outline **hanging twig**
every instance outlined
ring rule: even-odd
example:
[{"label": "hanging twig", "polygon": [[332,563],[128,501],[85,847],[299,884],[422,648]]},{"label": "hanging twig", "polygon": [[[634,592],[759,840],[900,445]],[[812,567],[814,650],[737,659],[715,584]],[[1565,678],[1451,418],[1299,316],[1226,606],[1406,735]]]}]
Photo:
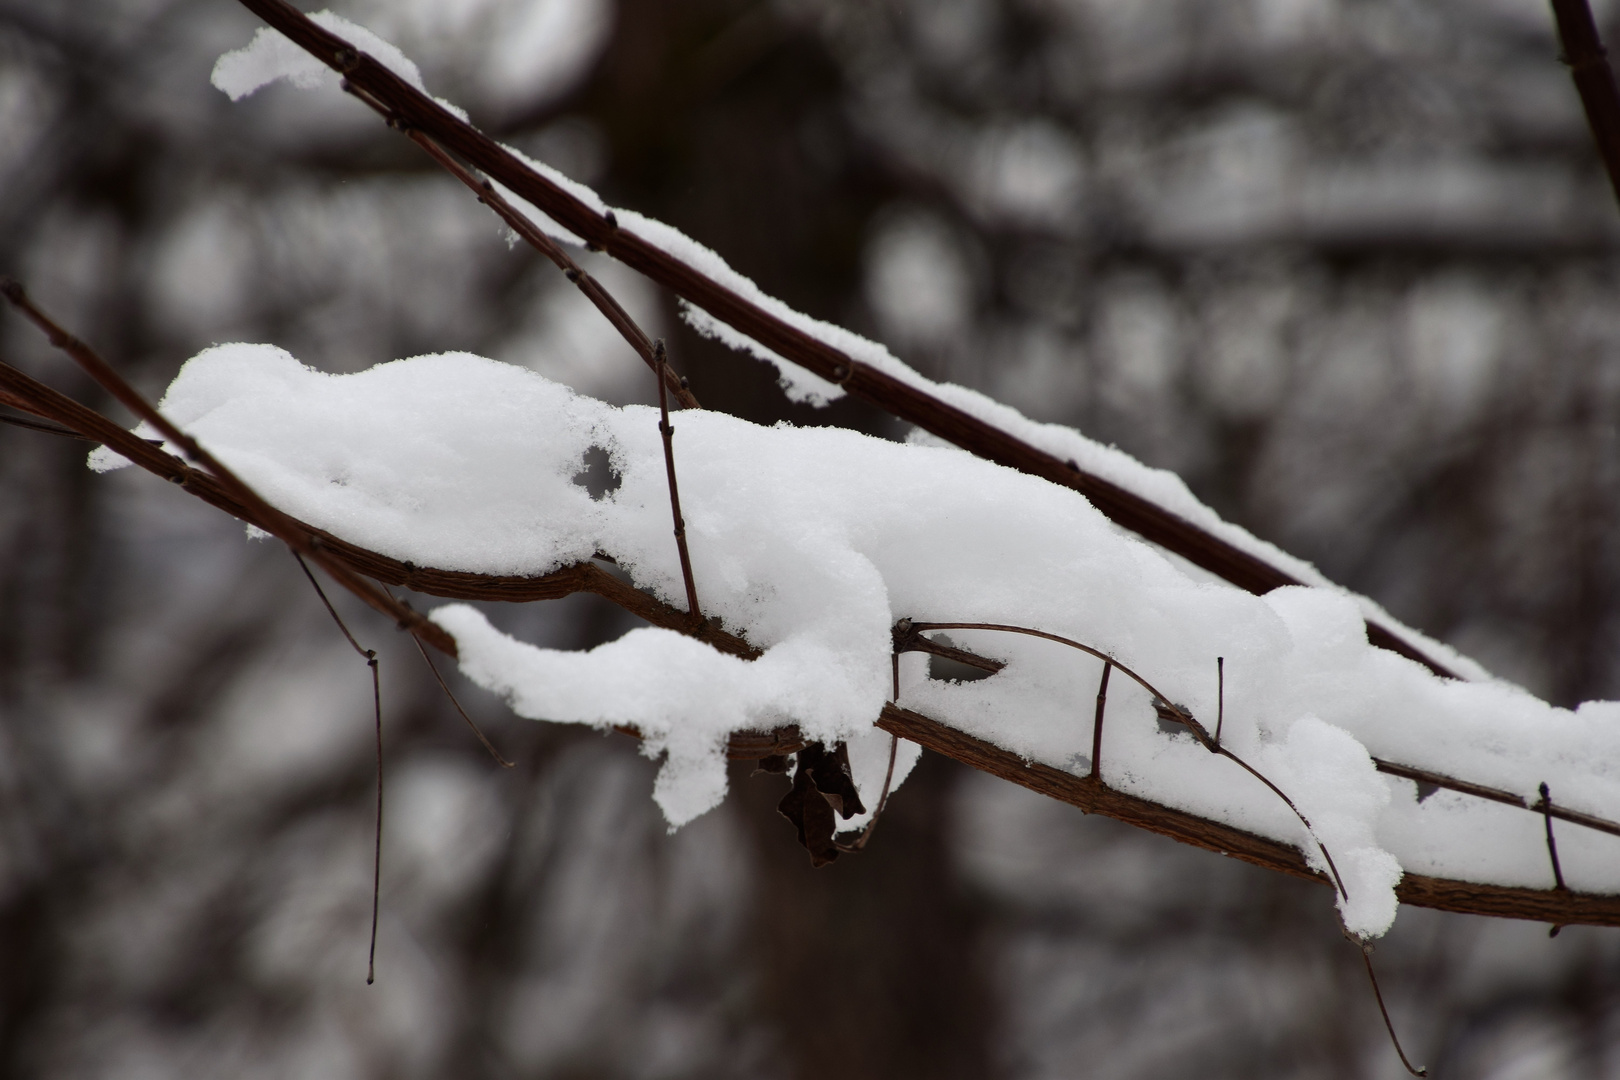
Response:
[{"label": "hanging twig", "polygon": [[1381,1015],[1391,1042],[1396,1050],[1402,1064],[1408,1073],[1416,1077],[1427,1077],[1428,1073],[1426,1067],[1414,1067],[1408,1058],[1396,1033],[1371,962],[1371,944],[1352,936],[1348,931],[1344,935],[1361,953],[1365,968]]},{"label": "hanging twig", "polygon": [[504,758],[460,704],[418,637],[412,634],[412,639],[436,681],[471,730],[498,765],[504,768],[514,768],[515,763]]},{"label": "hanging twig", "polygon": [[364,659],[370,669],[373,685],[376,746],[376,807],[374,841],[374,875],[369,953],[366,982],[369,986],[375,982],[375,959],[380,907],[380,868],[383,820],[384,776],[384,755],[380,687],[379,662],[375,650],[363,648],[352,634],[298,551],[291,551],[294,557],[330,615],[351,647]]}]

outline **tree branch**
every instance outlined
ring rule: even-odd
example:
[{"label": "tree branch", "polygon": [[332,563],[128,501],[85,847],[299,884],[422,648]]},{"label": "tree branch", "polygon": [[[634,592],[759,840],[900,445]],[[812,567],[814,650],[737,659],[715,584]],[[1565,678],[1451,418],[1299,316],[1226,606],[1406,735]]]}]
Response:
[{"label": "tree branch", "polygon": [[[885,706],[877,722],[878,727],[934,751],[1047,796],[1182,842],[1289,875],[1330,886],[1331,881],[1308,866],[1302,854],[1294,847],[1169,808],[1108,787],[1088,776],[1076,776],[1040,763],[1031,762],[921,714],[891,704]],[[1407,873],[1395,891],[1400,902],[1461,913],[1517,918],[1567,925],[1579,924],[1620,926],[1620,897],[1481,884]]]},{"label": "tree branch", "polygon": [[1550,0],[1565,61],[1581,99],[1591,132],[1604,164],[1616,198],[1620,201],[1620,90],[1617,85],[1587,0]]},{"label": "tree branch", "polygon": [[[316,25],[285,0],[239,0],[245,7],[341,75],[407,130],[420,130],[536,207],[591,245],[604,250],[686,300],[807,370],[839,384],[849,393],[984,458],[1080,492],[1109,519],[1239,587],[1258,594],[1283,585],[1304,584],[1291,575],[1128,490],[1043,451],[941,399],[854,358],[789,323],[631,231],[620,228],[611,214],[601,214],[528,166],[498,144],[338,36]],[[1378,623],[1368,623],[1369,640],[1452,678],[1457,674]]]}]

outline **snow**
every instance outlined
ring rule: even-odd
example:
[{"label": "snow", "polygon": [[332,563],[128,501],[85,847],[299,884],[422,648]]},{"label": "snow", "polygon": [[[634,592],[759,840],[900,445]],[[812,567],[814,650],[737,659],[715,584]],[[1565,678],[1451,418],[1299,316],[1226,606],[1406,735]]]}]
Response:
[{"label": "snow", "polygon": [[[261,27],[247,46],[221,55],[211,74],[211,83],[234,101],[238,101],[283,78],[300,89],[338,91],[341,79],[334,71],[273,28]],[[312,22],[347,41],[358,50],[369,55],[419,91],[427,93],[419,69],[401,50],[366,28],[328,11],[319,11],[308,16]],[[468,119],[465,111],[445,100],[434,98],[438,103],[463,120]]]},{"label": "snow", "polygon": [[[891,692],[890,628],[897,619],[1007,622],[1066,636],[1108,652],[1214,728],[1217,655],[1225,658],[1225,743],[1294,798],[1332,854],[1350,892],[1341,914],[1350,930],[1372,936],[1389,927],[1401,868],[1468,880],[1547,888],[1552,879],[1536,815],[1472,799],[1432,796],[1419,805],[1413,784],[1376,773],[1369,754],[1511,790],[1533,800],[1545,780],[1560,804],[1609,817],[1620,804],[1620,703],[1556,709],[1505,683],[1441,680],[1419,665],[1367,643],[1359,604],[1335,589],[1290,586],[1259,597],[1188,571],[1107,521],[1080,494],[951,449],[889,442],[840,429],[757,426],[722,414],[691,410],[672,417],[682,497],[701,606],[765,651],[748,663],[669,630],[644,628],[585,653],[536,648],[493,629],[475,608],[452,603],[431,616],[457,639],[463,672],[529,718],[594,725],[635,724],[648,754],[665,759],[653,794],[673,827],[697,817],[725,796],[725,735],[794,721],[814,740],[847,740],[862,801],[875,806],[891,740],[872,724]],[[595,402],[530,371],[461,353],[420,357],[341,376],[314,371],[273,345],[220,345],[184,366],[160,407],[281,509],[395,559],[472,572],[537,575],[604,551],[643,588],[682,608],[686,599],[670,524],[657,410]],[[952,631],[957,644],[1009,662],[995,677],[961,684],[927,679],[922,656],[904,657],[900,703],[1024,757],[1081,775],[1088,771],[1099,661],[1053,643],[986,631]],[[1316,852],[1313,840],[1279,798],[1238,766],[1157,725],[1148,694],[1117,674],[1110,686],[1101,773],[1112,787]],[[1575,889],[1620,892],[1616,839],[1560,824],[1564,872]],[[596,500],[574,479],[591,449],[606,451],[621,486]],[[897,756],[896,787],[917,754],[909,744]],[[99,469],[119,464],[105,449],[92,456]]]}]

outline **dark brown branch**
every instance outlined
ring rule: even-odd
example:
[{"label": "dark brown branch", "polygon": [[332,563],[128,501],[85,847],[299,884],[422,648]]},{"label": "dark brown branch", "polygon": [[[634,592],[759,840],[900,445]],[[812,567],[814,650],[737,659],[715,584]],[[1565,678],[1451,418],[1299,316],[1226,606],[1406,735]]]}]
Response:
[{"label": "dark brown branch", "polygon": [[1443,774],[1408,766],[1374,757],[1373,762],[1378,771],[1465,794],[1540,813],[1615,836],[1620,836],[1620,824],[1592,815],[1562,807],[1536,804],[1510,792],[1454,778]]},{"label": "dark brown branch", "polygon": [[[1288,573],[1227,542],[1142,497],[1040,449],[885,372],[859,361],[787,322],[598,212],[529,167],[489,138],[341,38],[318,26],[284,0],[239,0],[247,8],[341,75],[406,130],[419,130],[541,210],[565,228],[790,361],[842,386],[847,392],[982,457],[1078,491],[1109,519],[1243,589],[1257,593],[1300,582]],[[1369,623],[1369,641],[1424,664],[1438,674],[1455,677],[1454,672],[1376,623]]]},{"label": "dark brown branch", "polygon": [[1564,60],[1569,67],[1572,79],[1580,96],[1590,129],[1603,161],[1616,198],[1620,201],[1620,93],[1587,0],[1551,0]]},{"label": "dark brown branch", "polygon": [[[878,727],[971,766],[1090,812],[1099,814],[1271,870],[1324,884],[1332,882],[1311,868],[1296,848],[1218,823],[1212,822],[1109,788],[1096,781],[1024,759],[910,710],[887,704],[877,722]],[[1395,890],[1400,902],[1450,911],[1557,923],[1620,926],[1620,897],[1473,883],[1407,873]]]}]

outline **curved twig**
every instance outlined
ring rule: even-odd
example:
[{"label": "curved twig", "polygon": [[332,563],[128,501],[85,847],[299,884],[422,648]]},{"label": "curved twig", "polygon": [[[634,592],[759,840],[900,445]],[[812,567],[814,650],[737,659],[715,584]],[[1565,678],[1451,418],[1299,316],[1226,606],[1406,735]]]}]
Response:
[{"label": "curved twig", "polygon": [[[1155,701],[1186,727],[1205,748],[1214,754],[1230,759],[1259,780],[1282,800],[1301,822],[1323,855],[1340,895],[1348,901],[1348,893],[1330,853],[1308,819],[1292,800],[1270,780],[1236,754],[1220,746],[1202,725],[1184,708],[1175,704],[1141,675],[1109,654],[1069,638],[1030,628],[1008,624],[961,622],[917,622],[903,619],[899,625],[909,625],[909,630],[920,634],[927,631],[955,629],[993,631],[1019,634],[1056,642],[1093,656],[1118,669],[1152,695]],[[1093,759],[1094,776],[1101,780],[1097,759]]]}]

